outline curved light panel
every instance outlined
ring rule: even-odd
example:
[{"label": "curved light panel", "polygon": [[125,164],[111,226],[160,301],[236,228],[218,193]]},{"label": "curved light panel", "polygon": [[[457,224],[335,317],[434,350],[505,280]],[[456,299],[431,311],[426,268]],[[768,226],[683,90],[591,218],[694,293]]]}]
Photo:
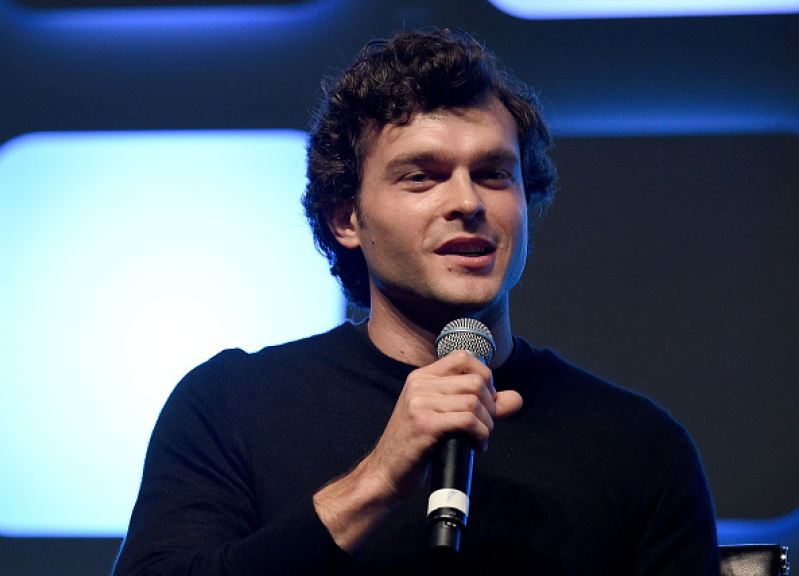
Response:
[{"label": "curved light panel", "polygon": [[124,534],[138,488],[145,449],[154,421],[169,392],[185,372],[224,348],[239,347],[249,351],[331,328],[343,319],[344,302],[323,258],[316,252],[298,200],[304,187],[304,133],[279,131],[232,132],[29,134],[0,147],[0,458],[0,534],[8,536],[119,536]]},{"label": "curved light panel", "polygon": [[795,0],[600,0],[489,0],[494,6],[512,16],[524,19],[554,19],[663,17],[742,15],[792,13],[799,12],[799,2]]}]

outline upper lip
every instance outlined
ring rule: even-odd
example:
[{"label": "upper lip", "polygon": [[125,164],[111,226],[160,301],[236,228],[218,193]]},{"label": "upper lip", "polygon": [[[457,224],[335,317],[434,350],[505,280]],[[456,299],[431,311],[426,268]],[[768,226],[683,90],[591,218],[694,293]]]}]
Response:
[{"label": "upper lip", "polygon": [[487,254],[496,251],[496,244],[487,238],[479,237],[458,237],[449,240],[444,243],[434,251],[438,254]]}]

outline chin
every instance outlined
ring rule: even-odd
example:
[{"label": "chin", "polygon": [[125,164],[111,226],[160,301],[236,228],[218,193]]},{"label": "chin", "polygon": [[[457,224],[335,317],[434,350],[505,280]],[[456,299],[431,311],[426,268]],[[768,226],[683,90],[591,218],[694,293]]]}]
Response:
[{"label": "chin", "polygon": [[486,312],[501,305],[504,299],[499,297],[495,294],[483,297],[478,297],[474,294],[467,294],[465,295],[452,296],[448,298],[443,298],[439,300],[439,306],[446,307],[462,315],[469,315]]},{"label": "chin", "polygon": [[405,314],[413,317],[424,324],[429,322],[436,323],[444,319],[448,321],[455,318],[467,316],[474,317],[501,310],[507,306],[507,295],[503,291],[502,287],[480,285],[462,286],[451,284],[444,286],[429,286],[423,290],[410,290],[406,289],[396,290],[384,289],[384,295]]}]

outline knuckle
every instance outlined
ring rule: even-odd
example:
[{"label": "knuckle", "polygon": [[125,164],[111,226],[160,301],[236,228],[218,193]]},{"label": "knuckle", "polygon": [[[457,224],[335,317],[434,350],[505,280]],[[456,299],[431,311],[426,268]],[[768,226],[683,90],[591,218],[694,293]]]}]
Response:
[{"label": "knuckle", "polygon": [[479,410],[482,405],[478,397],[473,395],[469,395],[466,399],[466,409],[470,412],[475,413]]},{"label": "knuckle", "polygon": [[464,418],[464,431],[469,433],[478,438],[483,438],[486,430],[484,423],[474,414],[467,414]]},{"label": "knuckle", "polygon": [[420,396],[410,396],[407,401],[407,410],[412,419],[419,419],[423,413],[425,408],[425,403]]},{"label": "knuckle", "polygon": [[460,350],[456,350],[452,352],[458,360],[465,361],[471,358],[472,356],[467,350],[461,349]]},{"label": "knuckle", "polygon": [[465,350],[455,350],[447,356],[453,358],[454,363],[460,368],[464,369],[472,363],[475,357],[469,352]]},{"label": "knuckle", "polygon": [[416,369],[409,373],[409,374],[406,379],[406,385],[409,385],[413,383],[418,381],[419,379],[423,377],[424,376],[420,373],[420,369]]},{"label": "knuckle", "polygon": [[429,420],[421,410],[409,410],[408,426],[408,430],[411,436],[423,435],[429,433],[430,425]]},{"label": "knuckle", "polygon": [[479,389],[483,388],[484,382],[482,378],[479,374],[469,374],[469,380],[473,387]]},{"label": "knuckle", "polygon": [[408,393],[413,395],[417,394],[426,387],[427,378],[422,374],[413,373],[406,378],[405,389]]}]

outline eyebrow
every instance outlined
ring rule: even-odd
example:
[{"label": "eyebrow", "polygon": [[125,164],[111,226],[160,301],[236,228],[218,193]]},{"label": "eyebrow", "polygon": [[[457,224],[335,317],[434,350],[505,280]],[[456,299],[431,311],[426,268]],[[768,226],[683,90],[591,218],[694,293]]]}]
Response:
[{"label": "eyebrow", "polygon": [[442,164],[452,162],[452,155],[446,153],[442,151],[425,151],[423,152],[413,152],[400,155],[390,160],[386,166],[387,171],[391,171],[408,166],[421,166],[435,164]]},{"label": "eyebrow", "polygon": [[[402,154],[392,159],[386,166],[387,171],[391,171],[408,166],[420,166],[440,164],[444,164],[453,162],[453,155],[443,151],[421,151]],[[481,150],[472,155],[469,163],[481,165],[488,164],[504,164],[508,163],[515,164],[520,163],[520,157],[512,150],[501,148],[495,149]]]},{"label": "eyebrow", "polygon": [[513,150],[502,148],[484,151],[475,155],[473,162],[480,164],[520,164],[521,162],[519,155]]}]

